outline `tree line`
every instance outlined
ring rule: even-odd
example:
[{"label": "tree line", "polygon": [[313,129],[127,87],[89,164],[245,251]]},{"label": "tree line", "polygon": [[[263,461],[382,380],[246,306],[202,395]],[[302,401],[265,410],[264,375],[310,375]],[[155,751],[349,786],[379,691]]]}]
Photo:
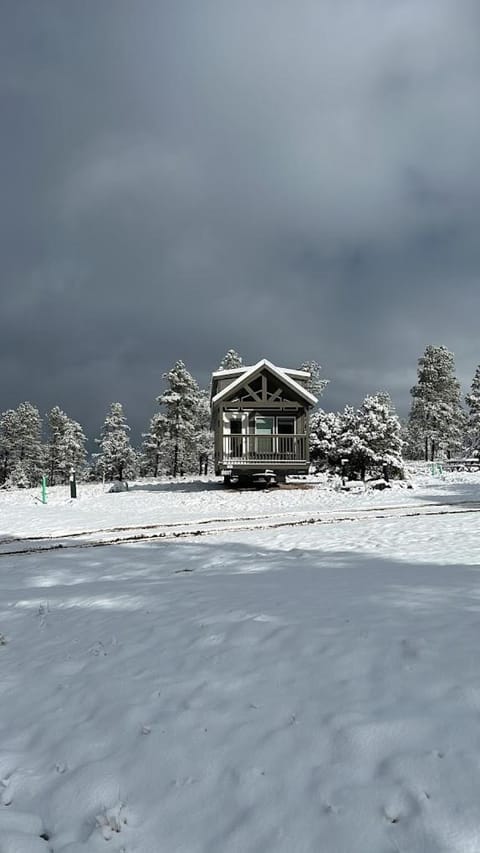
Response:
[{"label": "tree line", "polygon": [[[151,418],[139,448],[133,448],[130,438],[130,429],[121,403],[115,402],[110,405],[96,443],[97,451],[88,459],[85,435],[81,425],[56,406],[47,414],[44,423],[36,406],[27,401],[0,414],[0,486],[27,487],[37,485],[46,474],[50,485],[66,483],[72,467],[80,478],[95,480],[131,479],[135,477],[156,477],[160,474],[208,473],[212,459],[213,437],[210,426],[209,390],[201,388],[181,360],[163,375],[167,387],[156,399],[159,409]],[[445,347],[429,345],[418,362],[418,382],[411,390],[412,404],[407,422],[400,422],[388,393],[380,392],[367,396],[359,408],[348,406],[341,412],[314,411],[310,423],[310,450],[312,461],[320,468],[340,471],[363,478],[369,473],[383,473],[385,477],[401,475],[404,458],[433,460],[460,454],[480,457],[480,364],[477,368],[463,408],[460,385],[455,375],[454,355]],[[299,367],[310,372],[309,390],[320,397],[329,380],[322,379],[320,364],[307,360]],[[242,357],[234,350],[229,350],[217,369],[224,370],[243,366]]]},{"label": "tree line", "polygon": [[312,458],[325,467],[336,470],[345,469],[348,473],[365,477],[366,471],[396,476],[402,472],[404,459],[430,461],[461,456],[480,457],[480,364],[476,369],[470,391],[465,398],[466,408],[462,404],[461,386],[455,374],[454,355],[444,346],[428,345],[418,361],[417,382],[411,389],[412,403],[407,421],[400,422],[388,393],[382,392],[367,396],[358,410],[346,405],[343,412],[332,413],[319,410],[311,419],[312,432],[310,442]]}]

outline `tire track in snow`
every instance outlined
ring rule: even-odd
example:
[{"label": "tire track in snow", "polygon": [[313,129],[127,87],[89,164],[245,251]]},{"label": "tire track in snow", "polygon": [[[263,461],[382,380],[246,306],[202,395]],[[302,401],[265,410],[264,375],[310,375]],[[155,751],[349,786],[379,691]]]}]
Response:
[{"label": "tire track in snow", "polygon": [[[242,516],[187,520],[149,524],[128,525],[69,532],[63,532],[41,535],[0,537],[0,547],[16,543],[31,542],[56,541],[103,534],[150,530],[162,530],[195,525],[204,526],[215,524],[258,521],[259,515]],[[350,515],[356,515],[367,513],[402,510],[403,509],[424,509],[442,506],[463,506],[480,507],[480,501],[470,501],[458,501],[451,504],[441,504],[437,502],[410,504],[392,504],[384,506],[353,508],[349,510]],[[275,519],[305,514],[298,510],[287,510],[279,513],[262,514],[262,519]],[[334,518],[342,509],[335,509],[331,510],[322,510],[318,517],[318,521],[323,521],[325,516]]]},{"label": "tire track in snow", "polygon": [[[243,521],[257,521],[257,516],[234,519],[207,519],[196,522],[178,522],[161,525],[147,525],[132,527],[103,529],[92,531],[78,532],[61,536],[29,537],[0,541],[0,547],[7,544],[32,542],[28,547],[4,551],[0,549],[0,557],[33,554],[58,550],[99,547],[140,542],[171,541],[182,538],[186,539],[206,535],[216,535],[229,532],[256,531],[317,524],[321,525],[374,520],[426,516],[436,516],[480,513],[480,506],[478,501],[462,501],[453,505],[429,504],[413,505],[409,509],[406,505],[369,508],[354,510],[347,515],[334,515],[335,511],[330,511],[330,515],[324,514],[318,517],[310,516],[294,520],[280,520],[286,516],[293,513],[282,513],[263,517],[261,522],[254,524],[242,524]],[[71,542],[72,538],[102,533],[130,531],[139,530],[137,534],[118,537],[78,542]],[[150,533],[144,534],[139,531],[157,529],[159,533]],[[213,524],[223,524],[223,527],[206,527]],[[196,524],[205,528],[188,529]],[[183,530],[172,530],[176,527],[183,527]],[[41,542],[39,546],[34,546],[35,542]],[[401,513],[397,510],[408,510]],[[266,518],[271,520],[265,523]]]}]

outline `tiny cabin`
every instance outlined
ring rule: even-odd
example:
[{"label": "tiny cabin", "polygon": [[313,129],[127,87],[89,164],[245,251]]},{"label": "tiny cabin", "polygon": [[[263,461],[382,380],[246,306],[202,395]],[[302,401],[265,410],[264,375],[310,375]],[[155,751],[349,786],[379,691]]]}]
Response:
[{"label": "tiny cabin", "polygon": [[308,473],[309,463],[308,419],[310,409],[317,403],[317,399],[306,387],[310,376],[309,372],[277,367],[265,358],[252,366],[217,371],[212,374],[212,419],[215,441],[215,474],[223,477],[226,485],[248,481],[252,481],[262,485],[284,480],[287,475]]}]

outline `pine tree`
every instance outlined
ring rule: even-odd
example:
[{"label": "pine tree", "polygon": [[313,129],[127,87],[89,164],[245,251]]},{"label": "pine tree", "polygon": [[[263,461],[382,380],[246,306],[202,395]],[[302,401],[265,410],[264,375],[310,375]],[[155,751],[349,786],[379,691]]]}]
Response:
[{"label": "pine tree", "polygon": [[130,430],[123,412],[123,407],[121,403],[117,402],[111,404],[101,431],[101,438],[95,440],[100,447],[100,453],[96,454],[97,466],[103,473],[105,478],[123,480],[124,476],[129,477],[135,476],[136,470],[136,454],[130,443],[129,434]]},{"label": "pine tree", "polygon": [[47,445],[49,472],[49,482],[51,486],[57,482],[66,483],[71,469],[74,468],[77,473],[81,473],[86,457],[86,451],[85,447],[86,439],[82,427],[75,421],[69,418],[59,407],[55,405],[48,415],[48,421],[49,433]]},{"label": "pine tree", "polygon": [[397,474],[403,469],[402,452],[402,427],[388,393],[382,392],[365,398],[360,410],[359,427],[359,436],[363,444],[367,470],[376,469],[381,469],[387,480],[390,473]]},{"label": "pine tree", "polygon": [[218,370],[227,370],[242,367],[243,363],[242,357],[233,349],[229,349],[225,355],[220,363]]},{"label": "pine tree", "polygon": [[14,486],[26,487],[35,485],[40,482],[45,462],[45,453],[41,437],[42,423],[38,409],[29,402],[24,402],[19,405],[16,410],[9,410],[3,413],[0,420],[0,459],[2,481]]},{"label": "pine tree", "polygon": [[305,385],[305,387],[315,396],[320,397],[323,393],[325,387],[329,384],[329,380],[320,377],[321,367],[319,363],[313,360],[303,362],[298,370],[309,372],[311,377]]},{"label": "pine tree", "polygon": [[421,439],[424,445],[425,461],[429,458],[433,461],[437,453],[446,452],[448,456],[451,451],[460,448],[465,424],[465,417],[460,400],[460,385],[455,376],[454,356],[446,347],[429,345],[418,363],[418,383],[410,390],[413,400],[409,418],[409,426],[412,436],[412,443]]},{"label": "pine tree", "polygon": [[150,420],[148,432],[143,434],[142,453],[142,471],[143,475],[157,477],[159,472],[160,467],[164,464],[168,455],[168,422],[166,416],[160,413],[155,413]]},{"label": "pine tree", "polygon": [[167,433],[170,449],[170,469],[174,478],[180,472],[184,471],[188,465],[195,447],[195,432],[196,414],[199,403],[199,390],[198,385],[187,369],[183,361],[178,360],[169,372],[163,374],[163,378],[167,380],[169,387],[156,399],[160,406],[164,407],[167,424]]},{"label": "pine tree", "polygon": [[83,475],[87,456],[86,447],[86,437],[80,423],[68,417],[66,428],[61,445],[60,469],[63,474],[63,480],[66,482],[72,467],[78,474]]},{"label": "pine tree", "polygon": [[29,402],[24,402],[17,407],[19,430],[17,437],[17,446],[18,460],[22,463],[22,467],[31,487],[40,482],[45,465],[45,449],[42,443],[42,421],[38,409]]},{"label": "pine tree", "polygon": [[67,416],[58,406],[54,406],[47,416],[49,432],[47,445],[48,451],[49,473],[49,484],[54,485],[59,477],[59,469],[60,443],[66,428]]},{"label": "pine tree", "polygon": [[364,481],[367,471],[382,472],[386,479],[391,475],[399,475],[403,469],[402,454],[402,426],[388,394],[383,392],[373,395],[368,395],[357,412],[351,407],[346,407],[343,416],[343,426],[339,442],[340,456],[347,459],[351,473],[358,473]]},{"label": "pine tree", "polygon": [[9,476],[6,482],[7,487],[14,487],[20,489],[28,488],[37,483],[32,483],[29,473],[29,467],[25,460],[17,460],[14,464],[9,474]]},{"label": "pine tree", "polygon": [[213,455],[214,448],[213,433],[211,427],[211,415],[210,396],[208,390],[201,390],[199,393],[196,411],[194,429],[194,443],[198,464],[199,474],[207,474],[209,461]]},{"label": "pine tree", "polygon": [[312,460],[320,465],[325,465],[332,467],[338,464],[339,458],[338,445],[342,427],[340,414],[332,412],[326,412],[321,409],[312,414],[310,420],[310,435],[309,440],[310,456]]},{"label": "pine tree", "polygon": [[16,439],[18,431],[18,415],[15,410],[11,409],[2,413],[0,420],[0,483],[3,484],[8,480],[16,462]]},{"label": "pine tree", "polygon": [[351,478],[360,470],[363,459],[361,455],[363,449],[358,435],[359,431],[359,422],[360,414],[353,406],[347,405],[339,415],[339,431],[337,448],[339,465],[340,464],[343,472],[345,465],[348,465],[348,474]]},{"label": "pine tree", "polygon": [[403,425],[402,437],[404,442],[404,454],[406,459],[413,460],[421,460],[425,458],[425,439],[423,431],[417,422],[408,418]]},{"label": "pine tree", "polygon": [[480,364],[476,370],[472,383],[470,392],[466,397],[466,401],[468,408],[468,417],[466,433],[468,452],[478,456],[480,455]]}]

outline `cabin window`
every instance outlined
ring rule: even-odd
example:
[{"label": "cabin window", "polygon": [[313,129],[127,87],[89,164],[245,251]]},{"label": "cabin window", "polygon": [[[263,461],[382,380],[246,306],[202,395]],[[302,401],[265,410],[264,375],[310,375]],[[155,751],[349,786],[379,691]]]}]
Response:
[{"label": "cabin window", "polygon": [[255,430],[256,434],[261,435],[272,435],[274,431],[274,417],[257,416],[255,420]]},{"label": "cabin window", "polygon": [[257,416],[255,419],[256,447],[255,449],[257,454],[266,455],[272,454],[273,450],[273,438],[275,418],[273,417]]},{"label": "cabin window", "polygon": [[255,419],[255,433],[258,435],[294,435],[296,419],[292,416],[282,416],[272,417],[257,416]]},{"label": "cabin window", "polygon": [[295,434],[295,418],[291,416],[277,416],[277,431],[278,435],[291,435]]},{"label": "cabin window", "polygon": [[294,416],[256,416],[255,421],[256,445],[255,449],[256,453],[260,455],[273,456],[284,459],[291,458],[295,451],[295,432],[296,420]]}]

